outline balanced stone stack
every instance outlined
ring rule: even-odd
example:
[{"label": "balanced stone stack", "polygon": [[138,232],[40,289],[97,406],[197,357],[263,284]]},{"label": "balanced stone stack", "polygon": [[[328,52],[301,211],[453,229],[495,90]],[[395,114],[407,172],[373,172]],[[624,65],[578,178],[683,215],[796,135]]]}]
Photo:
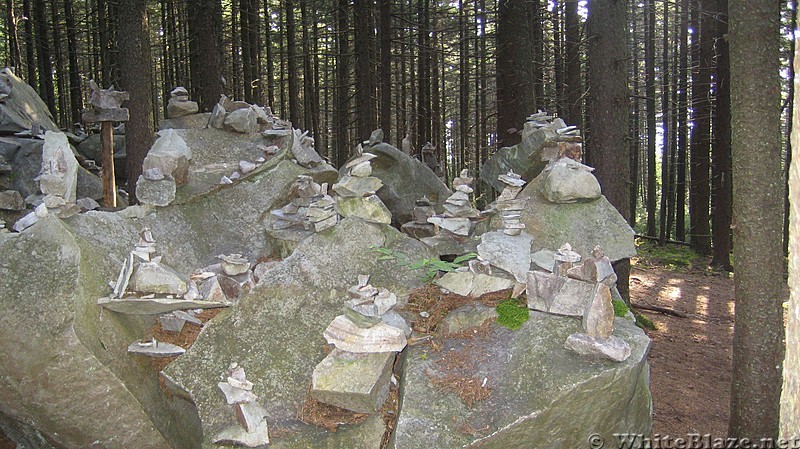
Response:
[{"label": "balanced stone stack", "polygon": [[369,276],[363,275],[358,277],[358,284],[348,290],[349,299],[345,303],[344,314],[336,317],[325,330],[323,334],[329,344],[336,347],[314,368],[311,395],[315,400],[360,413],[370,413],[379,409],[387,398],[396,354],[404,349],[411,331],[403,318],[391,309],[397,302],[396,296],[385,289],[378,289],[369,284]]},{"label": "balanced stone stack", "polygon": [[325,162],[316,151],[314,147],[315,143],[315,139],[309,135],[309,131],[302,131],[297,129],[293,129],[293,137],[291,149],[292,156],[297,163],[303,167],[308,168],[312,168]]},{"label": "balanced stone stack", "polygon": [[569,244],[564,244],[559,250],[553,253],[551,262],[543,262],[546,256],[533,256],[540,268],[550,266],[553,271],[528,271],[527,288],[528,308],[554,314],[582,317],[583,328],[584,332],[570,335],[565,343],[566,347],[582,355],[589,355],[605,357],[615,361],[623,361],[629,357],[631,350],[626,342],[612,335],[614,318],[611,289],[615,287],[617,278],[609,259],[597,245],[592,252],[592,257],[585,259],[581,265],[576,264],[581,261],[581,256],[573,250]]},{"label": "balanced stone stack", "polygon": [[321,184],[321,193],[313,196],[306,212],[307,221],[306,228],[315,232],[320,232],[337,224],[339,217],[335,209],[336,202],[331,196],[327,194],[327,183]]},{"label": "balanced stone stack", "polygon": [[413,221],[406,223],[401,226],[401,231],[408,235],[419,239],[427,237],[431,237],[435,235],[435,225],[427,221],[435,214],[434,204],[425,196],[423,197],[415,201],[415,206],[413,210]]},{"label": "balanced stone stack", "polygon": [[[313,181],[313,178],[307,175],[299,175],[290,188],[289,196],[291,199],[286,205],[279,209],[271,210],[270,215],[271,220],[269,227],[274,230],[280,230],[292,228],[298,228],[309,231],[310,227],[307,223],[309,216],[309,208],[316,197],[319,202],[325,193],[321,185]],[[314,211],[311,215],[318,216],[326,216],[318,211]],[[324,210],[324,200],[320,205],[320,209]]]},{"label": "balanced stone stack", "polygon": [[361,153],[361,144],[356,150],[361,155],[344,165],[345,173],[332,188],[337,195],[336,201],[338,213],[344,217],[352,216],[371,222],[381,224],[391,224],[391,214],[380,198],[375,193],[384,185],[378,177],[371,176],[372,172],[371,160],[378,156],[371,153]]},{"label": "balanced stone stack", "polygon": [[229,446],[259,447],[270,443],[267,421],[267,412],[258,402],[258,396],[253,393],[254,384],[246,378],[246,374],[243,367],[234,362],[230,366],[227,371],[227,378],[225,382],[219,382],[218,387],[222,392],[228,405],[233,406],[233,415],[237,422],[216,435],[213,440],[215,444]]},{"label": "balanced stone stack", "polygon": [[39,184],[39,189],[44,196],[40,199],[51,210],[55,209],[63,219],[70,214],[64,214],[73,208],[75,214],[81,210],[75,205],[76,199],[78,163],[72,151],[66,135],[60,132],[46,131],[42,153],[42,163],[39,175],[35,179]]},{"label": "balanced stone stack", "polygon": [[506,174],[497,177],[505,186],[497,201],[496,208],[499,212],[501,219],[504,233],[511,236],[515,236],[520,235],[525,226],[520,220],[522,211],[525,207],[527,199],[518,197],[525,183],[520,176],[511,171]]},{"label": "balanced stone stack", "polygon": [[246,134],[258,132],[264,129],[271,129],[271,124],[279,119],[271,115],[271,110],[254,104],[252,105],[243,101],[236,101],[232,100],[223,94],[220,98],[219,102],[215,105],[209,118],[208,127],[223,129],[234,132]]},{"label": "balanced stone stack", "polygon": [[473,178],[468,176],[468,170],[464,169],[460,174],[460,176],[454,179],[453,184],[455,191],[444,203],[445,212],[441,215],[435,215],[428,218],[428,221],[446,231],[444,236],[454,235],[459,236],[469,236],[473,227],[473,220],[480,216],[480,212],[472,206],[469,194],[473,192],[471,185]]},{"label": "balanced stone stack", "polygon": [[137,181],[136,188],[136,195],[141,203],[158,206],[168,206],[175,198],[177,186],[185,184],[188,180],[189,166],[192,156],[192,151],[180,135],[173,129],[159,131],[159,137],[154,143],[143,162],[143,172]]},{"label": "balanced stone stack", "polygon": [[167,114],[168,118],[176,118],[197,113],[199,108],[197,103],[189,100],[189,93],[187,89],[183,87],[177,87],[171,91],[171,96],[167,106]]}]

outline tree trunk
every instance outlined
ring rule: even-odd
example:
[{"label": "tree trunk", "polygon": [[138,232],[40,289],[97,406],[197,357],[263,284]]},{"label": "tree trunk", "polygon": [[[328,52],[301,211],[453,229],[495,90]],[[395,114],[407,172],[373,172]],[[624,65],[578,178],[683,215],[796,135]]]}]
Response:
[{"label": "tree trunk", "polygon": [[350,147],[348,135],[349,117],[349,88],[350,82],[349,73],[349,65],[350,57],[349,53],[348,18],[349,0],[339,0],[336,12],[338,24],[336,38],[338,50],[336,60],[336,94],[334,121],[334,127],[336,138],[333,162],[335,166],[340,166],[348,159]]},{"label": "tree trunk", "polygon": [[530,27],[527,22],[527,9],[525,0],[499,0],[498,7],[496,46],[497,123],[498,148],[515,145],[521,141],[521,131],[528,115],[534,112],[534,77],[533,70],[534,42],[528,31]]},{"label": "tree trunk", "polygon": [[[788,281],[790,289],[790,296],[787,316],[786,331],[786,354],[783,365],[783,382],[780,415],[780,437],[788,439],[800,435],[800,160],[791,160],[789,171],[789,202],[790,206],[789,217],[789,264]],[[800,95],[800,91],[793,90],[793,110],[791,128],[791,147],[797,148],[800,144]],[[795,46],[793,54],[793,68],[795,73],[800,67],[800,50]],[[793,25],[797,23],[797,8],[793,8]]]},{"label": "tree trunk", "polygon": [[356,111],[358,136],[360,140],[366,140],[377,126],[375,102],[374,76],[375,74],[371,56],[374,34],[374,29],[372,25],[372,11],[374,4],[374,0],[354,0],[354,15],[355,89]]},{"label": "tree trunk", "polygon": [[392,109],[391,104],[392,94],[391,90],[392,80],[392,75],[391,64],[392,60],[391,49],[392,25],[391,6],[390,0],[379,0],[380,10],[380,115],[380,128],[383,130],[386,142],[390,142],[391,136],[391,113]]},{"label": "tree trunk", "polygon": [[285,15],[286,51],[288,86],[289,119],[295,127],[300,127],[300,110],[298,77],[295,36],[294,0],[285,0]]},{"label": "tree trunk", "polygon": [[31,0],[23,0],[23,15],[28,19],[24,21],[25,44],[26,54],[26,59],[25,61],[27,77],[26,82],[31,86],[37,85],[36,68],[35,48],[33,32],[31,4]]},{"label": "tree trunk", "polygon": [[9,66],[14,67],[16,72],[22,70],[21,63],[22,65],[20,50],[18,35],[17,18],[16,10],[14,0],[6,0],[7,19],[8,49],[6,64]]},{"label": "tree trunk", "polygon": [[630,195],[629,199],[630,205],[630,224],[633,229],[636,225],[636,214],[640,184],[639,179],[640,172],[639,167],[641,138],[640,127],[640,90],[639,73],[640,69],[639,50],[639,41],[637,31],[638,25],[638,21],[635,14],[638,9],[638,5],[631,5],[629,12],[631,16],[629,20],[631,29],[632,36],[629,36],[629,46],[631,47],[632,65],[630,76],[632,87],[632,98],[630,136],[630,175],[629,179],[630,191]]},{"label": "tree trunk", "polygon": [[669,65],[669,9],[668,2],[664,0],[663,19],[662,55],[661,80],[661,125],[663,133],[661,157],[661,189],[659,215],[659,245],[665,245],[669,236],[669,229],[667,226],[667,201],[671,187],[669,181],[669,172],[671,168],[669,161],[669,149],[672,138],[670,118],[670,111],[671,111],[669,98],[670,94]]},{"label": "tree trunk", "polygon": [[126,165],[127,184],[130,201],[136,204],[135,188],[137,179],[142,172],[142,163],[153,142],[152,99],[152,86],[151,73],[147,68],[151,67],[150,43],[146,0],[119,0],[119,14],[125,19],[120,21],[119,34],[127,37],[119,41],[121,89],[130,93],[130,99],[123,105],[130,110],[130,120],[126,125],[126,150],[127,154]]},{"label": "tree trunk", "polygon": [[700,0],[698,9],[695,13],[696,19],[694,28],[696,32],[692,34],[693,53],[692,96],[692,121],[690,149],[690,241],[693,249],[704,256],[710,254],[710,233],[709,218],[710,186],[709,182],[710,160],[711,73],[713,65],[713,20],[710,16],[710,0]]},{"label": "tree trunk", "polygon": [[73,13],[73,0],[64,0],[64,6],[66,21],[66,29],[68,44],[69,76],[70,94],[71,118],[72,124],[81,123],[81,114],[83,107],[83,103],[80,68],[78,60],[77,30]]},{"label": "tree trunk", "polygon": [[53,40],[53,52],[58,95],[56,97],[57,102],[58,114],[54,116],[61,128],[67,128],[68,123],[67,110],[67,99],[68,99],[66,83],[68,77],[64,62],[63,53],[62,54],[61,20],[57,1],[51,1],[50,5]]},{"label": "tree trunk", "polygon": [[557,0],[553,0],[553,6],[551,16],[552,20],[553,40],[554,80],[555,86],[554,105],[556,113],[560,117],[567,117],[568,114],[566,106],[565,93],[566,88],[564,79],[565,75],[565,70],[563,60],[564,49],[561,29],[562,23],[560,19],[560,11],[564,6]]},{"label": "tree trunk", "polygon": [[714,204],[714,211],[712,219],[713,229],[713,257],[711,265],[717,269],[731,271],[732,267],[730,262],[731,240],[731,203],[732,199],[731,156],[731,105],[729,52],[727,39],[728,29],[728,0],[717,0],[717,15],[718,19],[716,45],[716,100],[714,122],[715,143],[712,148],[712,181]]},{"label": "tree trunk", "polygon": [[534,79],[534,101],[535,99],[534,109],[546,109],[545,96],[545,83],[544,76],[546,65],[546,61],[544,47],[544,33],[543,24],[542,5],[540,0],[533,0],[529,2],[531,30],[534,47],[534,63],[533,67]]},{"label": "tree trunk", "polygon": [[39,94],[47,105],[49,110],[54,117],[58,117],[55,102],[55,97],[52,73],[52,65],[50,51],[50,46],[48,40],[48,30],[45,0],[34,0],[33,9],[33,18],[35,33],[35,40],[37,48],[38,66],[40,76],[38,86]]},{"label": "tree trunk", "polygon": [[568,125],[575,125],[582,129],[582,109],[581,104],[582,98],[580,48],[580,18],[578,14],[578,0],[566,0],[564,4],[565,12],[565,93],[567,106],[566,109],[567,115],[564,119]]},{"label": "tree trunk", "polygon": [[[628,136],[628,93],[626,66],[628,60],[627,43],[627,2],[623,0],[592,0],[587,23],[588,47],[588,84],[590,90],[587,103],[587,116],[592,118],[590,139],[586,145],[591,147],[591,165],[595,167],[595,172],[604,194],[626,220],[630,221],[631,214],[629,196],[630,190],[627,184],[630,175]],[[628,300],[629,260],[618,261],[615,267],[618,277],[617,286],[624,299]]]},{"label": "tree trunk", "polygon": [[656,17],[654,0],[646,0],[644,5],[646,25],[645,52],[646,82],[645,80],[646,100],[647,146],[647,173],[646,206],[647,212],[646,235],[657,237],[656,226],[656,139],[656,109],[655,52],[655,23]]},{"label": "tree trunk", "polygon": [[193,100],[197,101],[203,111],[210,111],[219,100],[223,92],[223,88],[220,76],[221,72],[221,64],[219,58],[220,50],[218,46],[218,35],[221,31],[221,18],[216,15],[218,0],[198,0],[193,6],[188,9],[189,21],[191,80]]},{"label": "tree trunk", "polygon": [[782,298],[785,284],[781,242],[782,228],[783,184],[781,178],[780,114],[781,110],[780,67],[780,6],[778,2],[765,2],[761,0],[729,0],[729,32],[731,99],[732,165],[736,181],[733,185],[735,318],[732,361],[731,413],[728,432],[729,437],[757,439],[778,437],[780,403],[783,324]]},{"label": "tree trunk", "polygon": [[[786,190],[787,196],[784,202],[784,235],[783,239],[784,249],[784,253],[788,259],[789,253],[790,204],[789,191],[789,173],[792,157],[791,133],[794,119],[795,68],[794,61],[796,58],[796,43],[795,39],[790,39],[789,47],[790,53],[790,60],[788,77],[787,81],[789,86],[787,116],[787,125],[785,145],[784,172],[784,179],[786,183]],[[790,29],[793,30],[797,29],[797,22],[798,0],[791,0],[791,10]]]},{"label": "tree trunk", "polygon": [[681,17],[681,26],[679,52],[678,84],[680,89],[677,108],[679,113],[677,131],[678,150],[676,168],[676,181],[675,185],[676,195],[676,241],[686,241],[685,207],[686,201],[686,174],[688,143],[688,128],[687,124],[688,104],[688,62],[689,56],[688,37],[690,6],[690,0],[682,0]]}]

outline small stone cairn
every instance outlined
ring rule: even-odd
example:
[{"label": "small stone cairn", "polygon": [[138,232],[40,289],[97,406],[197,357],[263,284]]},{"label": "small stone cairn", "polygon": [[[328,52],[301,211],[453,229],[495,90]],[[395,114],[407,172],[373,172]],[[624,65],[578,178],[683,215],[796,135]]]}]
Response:
[{"label": "small stone cairn", "polygon": [[327,192],[327,182],[321,185],[314,182],[312,177],[307,175],[299,175],[290,188],[290,202],[281,208],[270,212],[271,220],[270,227],[274,230],[280,230],[292,228],[298,228],[308,231],[319,232],[335,225],[338,221],[338,215],[335,209],[335,201]]},{"label": "small stone cairn", "polygon": [[401,226],[401,231],[408,235],[418,239],[426,237],[434,237],[436,228],[434,224],[428,222],[428,219],[435,214],[434,204],[425,195],[423,197],[415,201],[415,206],[413,210],[413,221],[406,223]]},{"label": "small stone cairn", "polygon": [[498,198],[496,205],[496,209],[499,213],[502,221],[503,231],[506,235],[513,236],[520,235],[525,226],[520,220],[522,211],[526,204],[528,198],[520,198],[519,195],[526,182],[519,176],[510,170],[507,174],[501,175],[497,179],[506,185]]},{"label": "small stone cairn", "polygon": [[[357,157],[344,166],[345,173],[332,188],[335,193],[338,213],[344,217],[352,216],[371,222],[381,224],[391,224],[391,214],[376,193],[384,184],[379,178],[371,176],[372,172],[371,160],[378,156],[364,151],[360,143],[356,149]],[[373,141],[381,142],[383,138],[382,130],[375,130],[368,143],[371,145]]]},{"label": "small stone cairn", "polygon": [[266,410],[257,402],[259,398],[252,392],[254,385],[251,381],[247,380],[244,368],[233,362],[225,374],[226,380],[217,384],[222,392],[228,405],[233,406],[233,413],[236,419],[237,423],[225,429],[214,437],[214,443],[220,445],[228,445],[254,447],[270,444]]},{"label": "small stone cairn", "polygon": [[136,195],[141,203],[159,206],[166,206],[173,202],[175,198],[177,186],[185,184],[188,180],[189,172],[189,165],[192,158],[192,151],[176,130],[172,129],[159,131],[159,137],[152,146],[143,162],[143,172],[137,181],[136,188]]},{"label": "small stone cairn", "polygon": [[461,172],[459,177],[454,178],[453,183],[455,191],[450,197],[445,200],[444,206],[445,212],[440,215],[434,215],[428,218],[428,222],[437,226],[443,230],[443,237],[449,237],[452,235],[464,237],[469,236],[473,229],[473,221],[480,216],[480,212],[472,206],[470,195],[473,191],[471,184],[474,178],[468,176],[468,169]]},{"label": "small stone cairn", "polygon": [[[534,262],[541,268],[544,264],[545,271],[529,271],[527,287],[528,308],[550,313],[582,317],[583,332],[570,335],[565,343],[565,347],[585,356],[600,356],[619,362],[626,360],[631,352],[629,345],[623,340],[613,335],[614,313],[611,290],[615,285],[617,278],[610,261],[599,246],[595,247],[590,258],[585,259],[580,265],[581,257],[569,244],[564,244],[559,250],[553,253],[549,263],[546,254],[533,255]],[[548,266],[552,267],[552,272],[546,271]]]},{"label": "small stone cairn", "polygon": [[397,301],[396,296],[387,290],[376,288],[369,284],[369,275],[360,275],[357,284],[348,290],[349,299],[344,303],[344,314],[336,317],[325,330],[323,334],[327,342],[336,347],[314,368],[311,395],[315,400],[360,413],[370,413],[380,408],[387,398],[396,354],[405,348],[410,329],[401,316],[392,310]]},{"label": "small stone cairn", "polygon": [[197,113],[199,108],[197,103],[189,100],[189,91],[184,87],[177,87],[171,91],[167,107],[167,114],[168,118],[176,118]]}]

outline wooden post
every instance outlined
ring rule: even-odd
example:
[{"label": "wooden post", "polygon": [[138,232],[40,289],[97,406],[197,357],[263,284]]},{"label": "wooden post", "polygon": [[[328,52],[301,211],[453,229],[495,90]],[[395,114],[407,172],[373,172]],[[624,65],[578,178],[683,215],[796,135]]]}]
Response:
[{"label": "wooden post", "polygon": [[117,199],[115,177],[114,154],[114,148],[113,129],[112,122],[106,121],[101,122],[102,166],[102,177],[104,201],[106,207],[117,208]]},{"label": "wooden post", "polygon": [[102,89],[91,79],[89,83],[92,91],[90,98],[91,108],[84,110],[82,120],[87,123],[101,123],[101,156],[103,177],[102,181],[105,207],[117,208],[117,199],[114,164],[113,122],[127,122],[129,118],[129,112],[127,108],[121,108],[121,103],[129,98],[128,92],[113,91],[113,86],[108,89]]}]

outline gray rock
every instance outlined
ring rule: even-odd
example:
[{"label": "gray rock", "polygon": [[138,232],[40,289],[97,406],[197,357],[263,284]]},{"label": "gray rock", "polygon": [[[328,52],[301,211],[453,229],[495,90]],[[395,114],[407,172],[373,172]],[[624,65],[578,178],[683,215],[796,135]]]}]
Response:
[{"label": "gray rock", "polygon": [[392,220],[392,215],[377,195],[371,195],[366,197],[361,197],[341,198],[337,201],[336,210],[341,216],[359,218],[369,222],[381,224],[390,224]]},{"label": "gray rock", "polygon": [[207,128],[211,114],[211,113],[198,113],[194,114],[188,115],[182,117],[163,119],[158,123],[158,130],[171,129],[198,129]]},{"label": "gray rock", "polygon": [[319,401],[349,410],[361,413],[371,413],[379,409],[383,404],[388,396],[390,380],[395,353],[391,352],[360,354],[334,349],[315,368],[312,377],[312,386],[311,395]]},{"label": "gray rock", "polygon": [[171,357],[183,355],[185,353],[185,349],[173,344],[164,342],[157,342],[153,340],[146,342],[139,340],[128,346],[128,353],[132,354],[141,355],[152,357]]},{"label": "gray rock", "polygon": [[[607,441],[616,441],[615,433],[650,433],[652,405],[648,385],[649,371],[647,361],[650,340],[640,329],[627,322],[617,323],[615,336],[629,343],[632,356],[620,364],[583,358],[564,348],[563,343],[569,335],[580,330],[580,324],[573,318],[552,316],[534,312],[517,332],[495,325],[492,332],[471,343],[484,351],[467,352],[476,356],[468,361],[470,368],[457,374],[475,380],[491,389],[488,398],[469,407],[456,395],[434,385],[430,376],[442,375],[442,365],[453,349],[463,349],[464,339],[443,339],[442,350],[434,352],[422,345],[409,347],[401,382],[402,406],[391,448],[413,449],[470,447],[493,448],[562,448],[585,447],[588,433],[596,433]],[[464,427],[479,430],[473,435],[457,430]]]},{"label": "gray rock", "polygon": [[554,267],[555,261],[554,256],[555,252],[551,250],[546,249],[542,249],[535,252],[531,255],[532,261],[538,267],[549,272],[554,272]]},{"label": "gray rock", "polygon": [[393,310],[391,310],[381,316],[380,319],[384,324],[403,330],[406,338],[410,337],[412,333],[412,329],[404,318],[400,314]]},{"label": "gray rock", "polygon": [[180,333],[185,325],[186,321],[184,318],[177,316],[173,313],[169,313],[159,317],[159,322],[163,330],[174,333]]},{"label": "gray rock", "polygon": [[197,102],[192,101],[180,100],[175,98],[171,98],[168,102],[167,109],[167,116],[170,118],[177,118],[197,113],[199,109]]},{"label": "gray rock", "polygon": [[58,131],[58,127],[54,124],[53,118],[46,105],[31,86],[27,84],[15,75],[11,69],[5,68],[0,71],[0,78],[7,85],[11,85],[9,96],[0,103],[0,134],[10,134],[29,130],[36,125],[45,131]]},{"label": "gray rock", "polygon": [[46,440],[55,447],[89,447],[162,449],[166,447],[198,447],[197,424],[159,393],[158,379],[149,364],[139,364],[126,354],[129,343],[140,337],[152,324],[152,320],[123,319],[92,304],[96,298],[108,291],[107,280],[115,277],[118,266],[107,258],[109,248],[93,246],[54,217],[46,216],[26,232],[13,239],[0,239],[0,304],[4,311],[0,324],[0,354],[9,362],[0,366],[0,377],[8,380],[0,386],[0,428],[19,428],[21,422],[35,429],[43,437],[33,447],[49,447],[40,442]]},{"label": "gray rock", "polygon": [[[632,257],[636,255],[634,243],[634,232],[613,206],[602,195],[598,200],[568,204],[557,204],[547,201],[541,194],[542,177],[537,177],[526,186],[520,195],[531,197],[522,213],[521,221],[526,225],[525,231],[534,236],[532,250],[560,248],[565,242],[569,242],[574,250],[585,258],[590,256],[595,246],[599,245],[611,261]],[[496,220],[499,227],[499,219],[493,219],[493,224]]]},{"label": "gray rock", "polygon": [[252,402],[258,400],[258,397],[251,391],[235,387],[227,382],[221,382],[217,384],[224,396],[227,404],[231,405],[235,404]]},{"label": "gray rock", "polygon": [[143,293],[152,293],[168,295],[182,295],[188,291],[188,287],[186,278],[178,273],[173,269],[159,262],[141,262],[135,269],[131,277],[129,287],[131,290]]},{"label": "gray rock", "polygon": [[218,103],[214,107],[208,119],[208,127],[218,128],[219,129],[223,128],[226,114],[226,110],[222,105]]},{"label": "gray rock", "polygon": [[14,190],[6,190],[1,192],[0,193],[0,209],[18,211],[25,210],[26,204],[24,200],[19,192]]},{"label": "gray rock", "polygon": [[304,167],[313,167],[323,163],[324,161],[315,150],[313,147],[313,139],[307,137],[307,132],[303,132],[299,130],[294,129],[292,134],[293,138],[291,142],[291,152],[298,164]]},{"label": "gray rock", "polygon": [[224,117],[224,128],[233,131],[240,133],[253,133],[258,131],[257,120],[257,115],[253,110],[248,107],[231,111]]},{"label": "gray rock", "polygon": [[469,329],[476,328],[484,324],[485,320],[495,319],[498,315],[495,308],[486,306],[478,303],[473,303],[458,308],[448,313],[442,320],[436,329],[438,334],[443,335],[458,333]]},{"label": "gray rock", "polygon": [[266,419],[262,419],[250,433],[239,426],[232,426],[224,430],[214,437],[214,444],[227,445],[251,447],[257,447],[269,444],[270,440],[268,430],[268,425]]},{"label": "gray rock", "polygon": [[609,287],[603,284],[597,283],[594,288],[590,300],[585,309],[582,322],[584,331],[588,336],[602,339],[606,339],[610,337],[613,331],[614,317],[614,311],[611,294]]},{"label": "gray rock", "polygon": [[225,307],[224,303],[199,300],[195,300],[163,298],[144,298],[130,297],[123,299],[100,298],[96,303],[105,308],[116,312],[133,315],[148,315],[172,312],[178,310],[188,310]]},{"label": "gray rock", "polygon": [[565,157],[550,165],[545,171],[544,178],[542,185],[542,193],[547,200],[554,203],[571,203],[579,201],[597,200],[601,195],[600,184],[591,172],[591,168],[569,158]]},{"label": "gray rock", "polygon": [[45,135],[45,140],[42,152],[42,167],[38,179],[42,193],[64,197],[67,203],[74,203],[76,199],[78,163],[73,153],[65,134],[58,132],[48,131]]},{"label": "gray rock", "polygon": [[484,274],[475,274],[468,271],[450,272],[433,282],[435,284],[452,292],[462,296],[467,296],[476,298],[488,293],[504,290],[513,287],[514,282],[512,280]]},{"label": "gray rock", "polygon": [[481,235],[481,243],[477,247],[479,256],[484,260],[488,261],[492,265],[511,273],[518,282],[526,282],[527,277],[527,273],[530,269],[531,261],[531,244],[534,239],[534,237],[524,232],[516,236],[510,236],[502,232],[494,231]]},{"label": "gray rock", "polygon": [[339,181],[332,186],[333,191],[341,197],[345,198],[362,197],[372,195],[374,195],[383,185],[382,181],[376,177],[357,177],[348,175],[344,175]]},{"label": "gray rock", "polygon": [[176,190],[176,180],[171,176],[166,176],[161,180],[150,180],[141,175],[136,184],[136,195],[140,203],[157,206],[167,206],[175,200]]},{"label": "gray rock", "polygon": [[480,178],[500,193],[506,185],[497,179],[498,177],[510,171],[517,173],[527,182],[533,179],[546,167],[546,162],[542,160],[542,150],[547,142],[554,140],[557,136],[554,130],[543,129],[535,129],[529,121],[525,126],[521,143],[510,147],[503,147],[496,151],[482,166],[480,172]]},{"label": "gray rock", "polygon": [[158,168],[163,175],[171,175],[175,180],[176,184],[181,185],[187,182],[189,162],[192,158],[192,152],[183,139],[175,130],[168,129],[159,132],[160,137],[155,142],[148,152],[143,163],[143,170],[146,171],[153,168]]},{"label": "gray rock", "polygon": [[604,357],[616,362],[622,362],[629,358],[631,354],[631,348],[625,341],[615,336],[611,336],[607,338],[592,337],[582,333],[576,333],[570,335],[565,342],[565,348],[569,349],[583,356]]},{"label": "gray rock", "polygon": [[204,444],[210,449],[212,437],[229,426],[230,409],[216,387],[221,372],[234,360],[248,368],[248,378],[270,380],[256,383],[254,393],[269,400],[263,404],[271,416],[282,416],[284,426],[290,426],[298,432],[274,444],[283,443],[285,447],[378,448],[385,429],[382,419],[369,418],[364,424],[344,427],[334,434],[302,423],[296,418],[307,392],[307,388],[314,366],[325,356],[320,348],[325,342],[321,333],[336,315],[341,314],[343,297],[358,275],[371,272],[370,282],[401,295],[422,284],[416,272],[389,260],[378,261],[374,252],[369,251],[372,245],[404,253],[413,260],[435,257],[424,245],[387,226],[381,226],[346,217],[336,226],[323,233],[315,233],[299,243],[293,253],[270,271],[254,290],[240,299],[235,308],[208,323],[189,352],[164,369],[171,391],[189,393],[193,399],[202,423]]},{"label": "gray rock", "polygon": [[448,217],[439,215],[435,215],[428,218],[428,222],[459,236],[468,236],[472,229],[472,223],[468,218],[456,217]]},{"label": "gray rock", "polygon": [[[384,185],[377,194],[392,213],[394,224],[398,226],[412,220],[416,200],[425,196],[431,200],[441,212],[443,203],[452,193],[442,181],[423,163],[405,154],[398,149],[386,143],[378,143],[365,151],[378,156],[371,161],[372,169],[372,175],[380,179]],[[346,174],[344,168],[339,173]]]},{"label": "gray rock", "polygon": [[587,306],[592,301],[595,284],[540,271],[532,271],[527,274],[527,293],[528,307],[531,309],[560,315],[577,316],[583,316]]},{"label": "gray rock", "polygon": [[407,343],[404,332],[400,329],[380,323],[368,328],[360,327],[343,315],[338,315],[323,332],[323,336],[329,344],[333,344],[337,348],[345,351],[359,353],[394,352],[399,352],[403,350]]}]

